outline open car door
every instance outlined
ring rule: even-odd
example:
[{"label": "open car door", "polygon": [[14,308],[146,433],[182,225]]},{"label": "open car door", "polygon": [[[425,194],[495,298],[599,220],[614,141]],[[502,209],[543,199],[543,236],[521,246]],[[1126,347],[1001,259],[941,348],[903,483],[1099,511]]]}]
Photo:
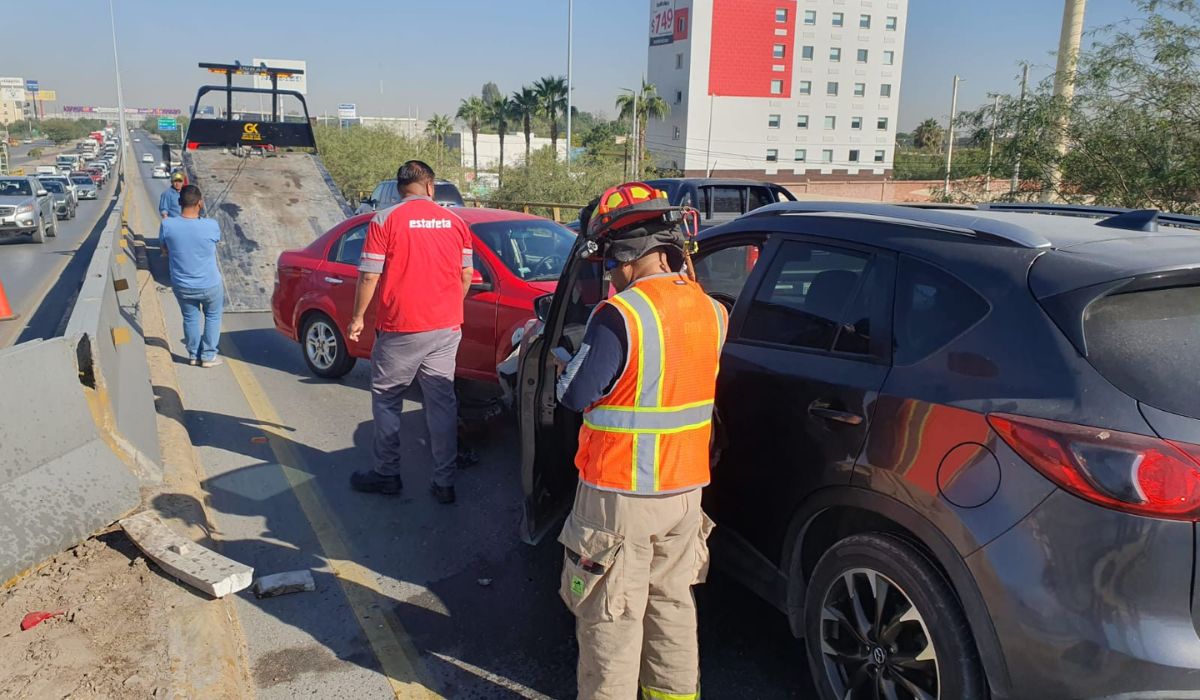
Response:
[{"label": "open car door", "polygon": [[[303,73],[298,69],[273,68],[268,66],[247,66],[239,64],[223,64],[199,63],[200,67],[226,76],[225,85],[206,85],[199,88],[191,113],[185,139],[186,149],[191,150],[203,147],[231,148],[241,146],[269,148],[317,148],[311,121],[303,95],[296,91],[278,89],[278,78]],[[270,96],[271,111],[269,115],[263,110],[258,113],[240,114],[234,110],[233,94]],[[232,85],[232,76],[236,75],[267,75],[271,80],[272,88],[253,88]],[[208,94],[213,92],[225,94],[224,110],[211,116],[200,112],[201,101]],[[303,116],[280,114],[279,96],[294,98],[300,105]]]},{"label": "open car door", "polygon": [[548,308],[539,303],[542,333],[533,332],[521,356],[516,392],[521,440],[521,461],[524,504],[521,532],[523,540],[530,544],[539,542],[570,508],[577,481],[577,472],[574,462],[582,416],[559,405],[555,391],[557,378],[551,353],[559,346],[574,356],[580,347],[588,319],[596,305],[609,295],[609,284],[600,263],[583,259],[580,254],[585,237],[579,236],[576,240]]}]

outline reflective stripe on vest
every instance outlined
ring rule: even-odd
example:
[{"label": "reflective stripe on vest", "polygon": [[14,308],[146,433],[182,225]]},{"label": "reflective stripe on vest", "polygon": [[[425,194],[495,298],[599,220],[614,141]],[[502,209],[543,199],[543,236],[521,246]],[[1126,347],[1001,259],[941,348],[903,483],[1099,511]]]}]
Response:
[{"label": "reflective stripe on vest", "polygon": [[[670,372],[695,371],[686,366],[667,368],[666,363],[667,351],[662,315],[650,296],[639,285],[656,285],[655,298],[664,299],[663,293],[695,294],[711,307],[715,316],[716,343],[703,363],[712,362],[716,369],[726,326],[725,308],[690,282],[689,289],[665,290],[658,286],[664,283],[677,284],[678,275],[669,275],[660,281],[650,277],[607,300],[620,311],[625,321],[630,349],[627,366],[617,382],[624,390],[613,392],[583,413],[584,430],[622,435],[626,444],[606,442],[603,450],[592,455],[591,469],[582,469],[582,477],[609,481],[593,485],[603,488],[615,488],[641,494],[660,493],[703,485],[706,479],[684,484],[668,483],[664,490],[660,460],[664,442],[668,437],[703,430],[693,439],[704,444],[703,448],[692,452],[706,452],[713,411],[712,389],[707,389],[705,400],[675,405],[664,405],[664,378]],[[682,319],[676,311],[671,323],[685,324],[689,321],[712,322],[694,314]],[[701,334],[708,339],[713,335],[711,330]],[[707,462],[703,462],[703,471],[707,475]]]}]

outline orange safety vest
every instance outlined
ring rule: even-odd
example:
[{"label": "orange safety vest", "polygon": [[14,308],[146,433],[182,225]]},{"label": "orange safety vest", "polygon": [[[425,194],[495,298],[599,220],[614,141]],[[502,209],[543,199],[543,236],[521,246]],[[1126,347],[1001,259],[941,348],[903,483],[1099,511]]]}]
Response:
[{"label": "orange safety vest", "polygon": [[716,380],[728,319],[726,309],[685,276],[673,272],[642,278],[607,301],[622,315],[627,335],[628,354],[625,366],[610,392],[584,411],[576,462],[582,481],[600,489],[646,495],[682,492],[707,485],[710,480],[709,448]]}]

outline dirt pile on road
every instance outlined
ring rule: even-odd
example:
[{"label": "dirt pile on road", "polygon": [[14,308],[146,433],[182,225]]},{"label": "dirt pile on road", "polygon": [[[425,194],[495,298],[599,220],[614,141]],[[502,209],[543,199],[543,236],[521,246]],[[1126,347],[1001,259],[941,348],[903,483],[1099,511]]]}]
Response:
[{"label": "dirt pile on road", "polygon": [[[168,636],[166,619],[177,584],[149,568],[147,561],[121,531],[91,539],[57,556],[41,568],[0,593],[0,698],[167,698],[169,694]],[[64,612],[22,632],[21,621],[29,612]]]}]

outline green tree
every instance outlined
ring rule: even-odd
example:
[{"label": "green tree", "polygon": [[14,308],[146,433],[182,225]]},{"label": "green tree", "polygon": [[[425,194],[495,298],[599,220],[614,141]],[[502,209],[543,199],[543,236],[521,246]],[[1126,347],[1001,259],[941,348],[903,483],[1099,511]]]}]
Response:
[{"label": "green tree", "polygon": [[638,144],[642,144],[643,156],[649,151],[644,147],[647,124],[651,118],[662,120],[670,114],[671,109],[667,101],[657,94],[656,86],[643,81],[636,100],[632,94],[623,94],[617,97],[616,104],[620,119],[625,120],[632,119],[634,112],[634,105],[636,101],[638,128]]},{"label": "green tree", "polygon": [[466,125],[471,134],[473,149],[473,170],[476,181],[478,177],[478,134],[487,117],[487,105],[479,96],[472,96],[461,100],[460,105],[455,116]]},{"label": "green tree", "polygon": [[[611,186],[620,183],[623,178],[623,164],[618,160],[576,162],[572,164],[569,173],[565,162],[557,159],[557,155],[549,146],[534,151],[527,168],[515,169],[508,173],[502,184],[489,198],[489,205],[502,207],[513,206],[527,202],[543,202],[569,205],[573,208],[581,206]],[[564,218],[574,218],[575,210],[560,211]],[[533,212],[543,216],[551,216],[551,209],[541,209]]]},{"label": "green tree", "polygon": [[453,125],[449,115],[439,114],[434,113],[427,121],[424,132],[426,136],[430,137],[439,147],[444,146],[446,137],[448,137],[453,130]]},{"label": "green tree", "polygon": [[504,170],[504,142],[514,110],[512,102],[507,97],[501,96],[487,104],[486,117],[490,125],[496,128],[499,142],[498,180],[502,182]]},{"label": "green tree", "polygon": [[560,76],[548,76],[538,79],[532,87],[540,99],[542,112],[549,121],[549,132],[551,140],[551,147],[556,158],[557,152],[558,128],[558,116],[565,115],[567,102],[567,88],[565,78]]},{"label": "green tree", "polygon": [[531,154],[531,139],[533,119],[540,109],[541,101],[536,91],[528,86],[522,86],[521,91],[513,93],[511,100],[513,107],[514,118],[520,119],[525,139],[525,160],[527,164]]},{"label": "green tree", "polygon": [[[336,184],[347,199],[356,202],[384,179],[394,178],[399,165],[407,160],[416,159],[431,163],[437,162],[440,149],[433,139],[404,137],[384,127],[370,127],[352,126],[345,128],[320,123],[314,129],[322,161]],[[464,185],[459,157],[448,158],[437,168],[438,176],[457,183],[460,187]]]},{"label": "green tree", "polygon": [[943,140],[943,130],[937,120],[932,118],[927,118],[918,125],[912,133],[912,141],[914,146],[920,150],[936,150],[940,148]]}]

